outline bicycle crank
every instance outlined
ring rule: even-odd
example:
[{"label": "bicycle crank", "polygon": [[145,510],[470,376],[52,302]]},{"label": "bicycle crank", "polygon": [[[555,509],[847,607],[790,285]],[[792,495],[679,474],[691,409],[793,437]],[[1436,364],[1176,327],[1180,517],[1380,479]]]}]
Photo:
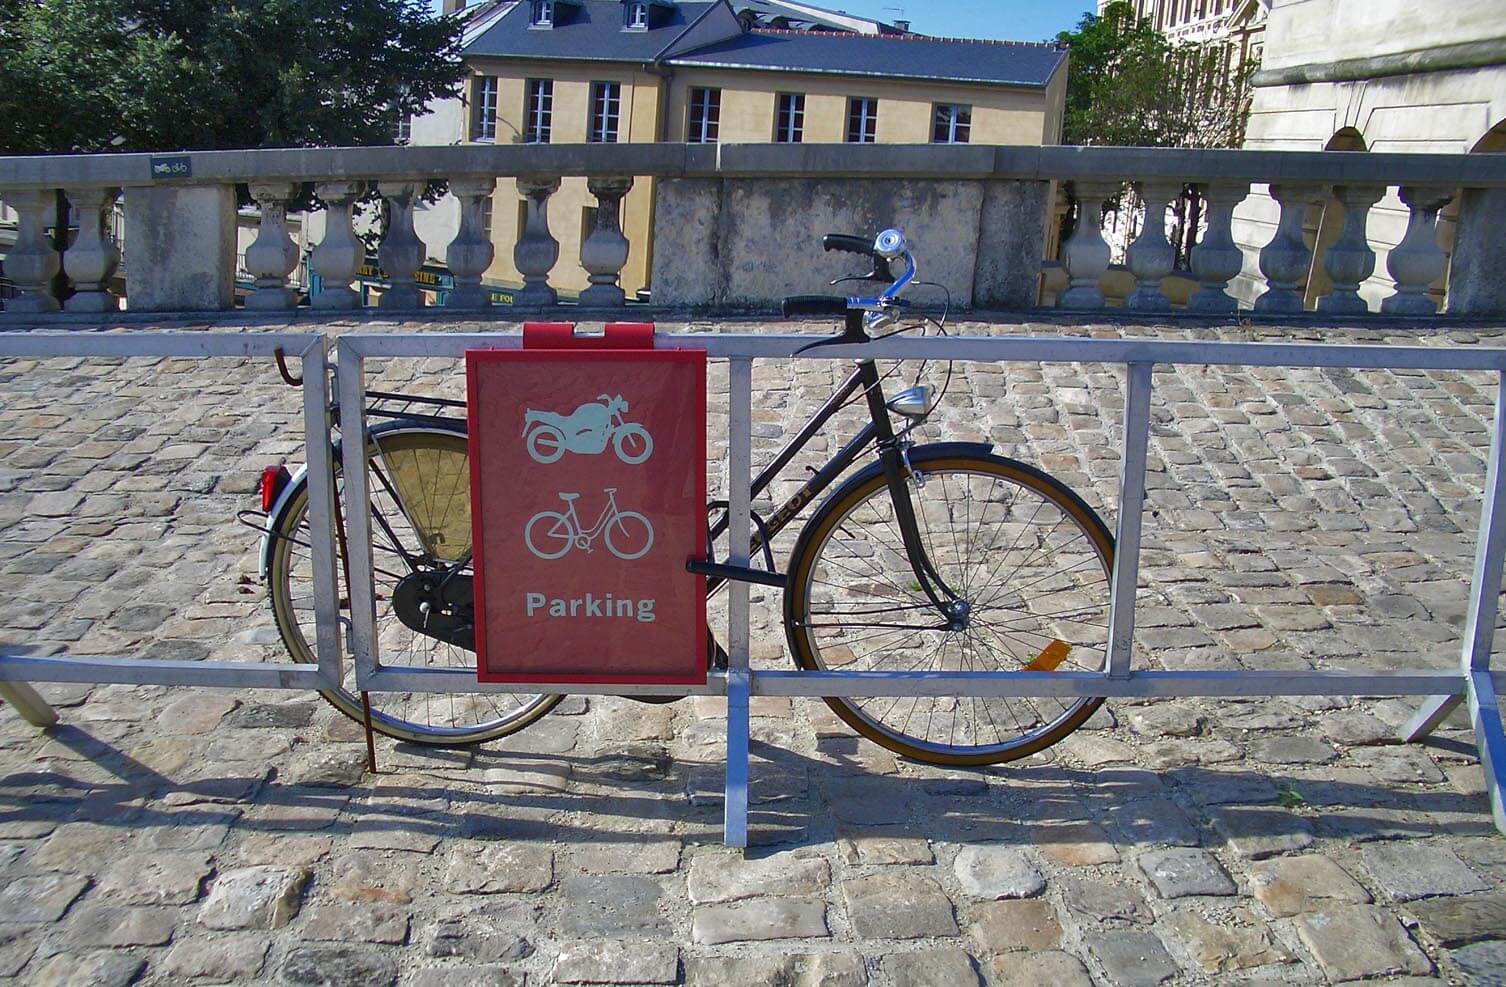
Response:
[{"label": "bicycle crank", "polygon": [[397,584],[392,597],[392,608],[403,624],[418,633],[470,651],[475,651],[474,608],[471,575],[458,574],[445,579],[445,573],[419,571],[408,575]]}]

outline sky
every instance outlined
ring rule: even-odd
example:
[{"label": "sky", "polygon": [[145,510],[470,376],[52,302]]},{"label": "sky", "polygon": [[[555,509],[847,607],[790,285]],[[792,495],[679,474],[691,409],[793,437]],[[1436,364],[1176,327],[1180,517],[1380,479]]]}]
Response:
[{"label": "sky", "polygon": [[1074,27],[1083,14],[1096,9],[1096,4],[1078,0],[898,0],[813,0],[817,5],[884,20],[908,18],[914,31],[930,35],[956,37],[978,37],[1004,40],[1037,41],[1053,40],[1057,32]]},{"label": "sky", "polygon": [[909,19],[914,31],[937,36],[990,38],[1002,40],[1035,41],[1053,40],[1058,32],[1074,27],[1083,14],[1097,8],[1095,3],[1078,0],[813,0],[817,5],[882,20]]}]

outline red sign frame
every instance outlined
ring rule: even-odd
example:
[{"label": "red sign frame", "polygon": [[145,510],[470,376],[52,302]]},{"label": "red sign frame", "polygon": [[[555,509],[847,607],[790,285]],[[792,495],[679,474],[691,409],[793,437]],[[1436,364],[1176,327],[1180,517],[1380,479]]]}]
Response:
[{"label": "red sign frame", "polygon": [[[705,556],[707,538],[706,491],[706,351],[652,349],[653,326],[610,325],[605,336],[575,337],[569,324],[526,325],[524,350],[466,353],[478,681],[486,683],[625,685],[704,685],[708,676],[705,577],[686,572],[685,563]],[[583,414],[597,414],[597,430],[568,433],[557,427]],[[640,460],[614,440],[626,430],[645,454]],[[564,435],[583,436],[595,447],[583,448]],[[636,396],[611,418],[624,394]],[[547,432],[544,446],[534,445],[539,431]],[[590,533],[584,527],[603,508]],[[610,426],[614,441],[602,438]]]}]

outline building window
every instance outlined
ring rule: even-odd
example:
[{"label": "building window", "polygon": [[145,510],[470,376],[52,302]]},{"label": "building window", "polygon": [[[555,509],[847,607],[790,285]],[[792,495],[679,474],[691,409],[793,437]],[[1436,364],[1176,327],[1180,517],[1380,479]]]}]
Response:
[{"label": "building window", "polygon": [[933,143],[946,144],[959,144],[970,143],[971,107],[957,104],[938,104],[935,111],[933,137]]},{"label": "building window", "polygon": [[775,141],[779,143],[802,143],[805,109],[805,94],[786,93],[778,95],[775,135]]},{"label": "building window", "polygon": [[644,0],[635,0],[626,4],[625,25],[628,29],[639,30],[646,30],[649,26],[649,3]]},{"label": "building window", "polygon": [[554,23],[554,0],[532,0],[530,22],[532,26],[541,27],[552,27]]},{"label": "building window", "polygon": [[536,144],[550,144],[552,127],[552,108],[553,94],[552,79],[531,79],[527,81],[525,112],[525,143]]},{"label": "building window", "polygon": [[878,100],[870,98],[854,98],[849,100],[848,124],[846,141],[850,143],[875,143],[878,106]]},{"label": "building window", "polygon": [[591,88],[591,114],[589,132],[589,141],[595,143],[614,143],[618,141],[621,100],[621,84],[616,82],[594,82]]},{"label": "building window", "polygon": [[699,88],[691,88],[690,97],[687,143],[714,143],[718,141],[721,89]]},{"label": "building window", "polygon": [[397,118],[397,123],[395,133],[395,139],[398,144],[407,144],[411,142],[412,130],[412,116],[400,111]]},{"label": "building window", "polygon": [[472,140],[480,142],[494,142],[496,137],[498,97],[498,79],[494,76],[482,76],[475,80],[473,94],[473,107]]}]

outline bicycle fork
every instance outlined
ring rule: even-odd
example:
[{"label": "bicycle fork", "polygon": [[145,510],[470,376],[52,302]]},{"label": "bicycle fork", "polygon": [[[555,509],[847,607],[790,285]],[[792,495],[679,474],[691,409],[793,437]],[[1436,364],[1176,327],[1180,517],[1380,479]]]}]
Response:
[{"label": "bicycle fork", "polygon": [[871,360],[861,362],[859,373],[872,417],[878,453],[890,493],[896,521],[912,571],[921,589],[947,621],[951,630],[966,629],[968,603],[941,576],[925,549],[910,491],[907,474],[912,472],[905,460],[899,439],[894,433],[876,364]]}]

